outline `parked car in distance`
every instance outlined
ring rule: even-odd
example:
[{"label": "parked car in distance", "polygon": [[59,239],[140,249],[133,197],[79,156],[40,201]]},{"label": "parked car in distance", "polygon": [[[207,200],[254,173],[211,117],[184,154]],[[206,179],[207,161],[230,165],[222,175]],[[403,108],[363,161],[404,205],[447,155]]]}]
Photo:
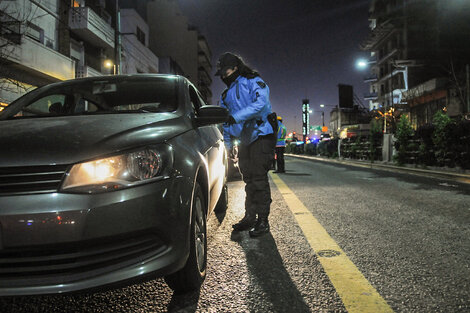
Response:
[{"label": "parked car in distance", "polygon": [[143,74],[85,78],[51,84],[31,91],[5,108],[0,115],[0,296],[60,293],[127,283],[162,276],[175,291],[181,292],[197,289],[205,279],[207,259],[206,218],[216,208],[225,209],[227,204],[226,176],[227,172],[227,157],[222,136],[216,124],[226,121],[227,112],[224,108],[206,105],[197,89],[184,77],[170,75]]}]

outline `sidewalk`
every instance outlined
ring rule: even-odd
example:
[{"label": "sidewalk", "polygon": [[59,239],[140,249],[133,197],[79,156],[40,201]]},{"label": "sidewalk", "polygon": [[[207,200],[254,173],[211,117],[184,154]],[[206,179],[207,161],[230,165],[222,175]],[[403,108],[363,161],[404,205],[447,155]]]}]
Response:
[{"label": "sidewalk", "polygon": [[454,169],[425,169],[407,166],[400,166],[394,165],[380,161],[376,161],[373,163],[365,160],[333,159],[322,157],[306,155],[290,154],[285,154],[286,156],[307,159],[330,163],[342,164],[359,167],[382,170],[399,173],[404,173],[413,175],[430,177],[458,182],[468,184],[470,184],[470,171],[458,172]]}]

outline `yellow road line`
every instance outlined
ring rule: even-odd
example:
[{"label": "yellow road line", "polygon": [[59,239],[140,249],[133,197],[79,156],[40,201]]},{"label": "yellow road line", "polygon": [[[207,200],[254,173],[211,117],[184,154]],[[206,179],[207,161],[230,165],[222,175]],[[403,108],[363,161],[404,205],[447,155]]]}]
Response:
[{"label": "yellow road line", "polygon": [[385,301],[346,255],[318,221],[289,188],[276,174],[271,173],[271,176],[297,221],[310,245],[313,250],[317,255],[320,262],[329,278],[343,302],[348,312],[369,312],[373,313],[386,312],[394,312]]}]

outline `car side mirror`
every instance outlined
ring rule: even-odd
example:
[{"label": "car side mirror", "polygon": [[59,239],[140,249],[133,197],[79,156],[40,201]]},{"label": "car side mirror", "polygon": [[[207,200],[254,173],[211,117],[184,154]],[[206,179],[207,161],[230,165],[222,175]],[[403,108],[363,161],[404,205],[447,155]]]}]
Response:
[{"label": "car side mirror", "polygon": [[196,118],[196,122],[198,126],[203,126],[213,124],[217,124],[226,122],[228,118],[229,114],[227,109],[216,105],[206,105],[200,107],[197,114]]}]

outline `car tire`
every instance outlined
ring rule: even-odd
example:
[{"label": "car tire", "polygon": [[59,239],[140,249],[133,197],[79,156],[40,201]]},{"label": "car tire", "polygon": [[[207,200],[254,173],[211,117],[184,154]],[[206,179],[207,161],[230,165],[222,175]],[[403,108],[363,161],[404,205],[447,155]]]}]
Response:
[{"label": "car tire", "polygon": [[226,211],[228,207],[228,189],[227,185],[224,185],[222,189],[221,194],[217,203],[214,211],[217,213],[222,213]]},{"label": "car tire", "polygon": [[175,291],[175,293],[183,293],[199,289],[206,276],[207,254],[206,218],[205,209],[206,203],[200,186],[197,182],[196,184],[193,199],[191,225],[190,228],[190,249],[189,256],[185,265],[182,269],[172,274],[165,276],[165,280],[169,287]]}]

